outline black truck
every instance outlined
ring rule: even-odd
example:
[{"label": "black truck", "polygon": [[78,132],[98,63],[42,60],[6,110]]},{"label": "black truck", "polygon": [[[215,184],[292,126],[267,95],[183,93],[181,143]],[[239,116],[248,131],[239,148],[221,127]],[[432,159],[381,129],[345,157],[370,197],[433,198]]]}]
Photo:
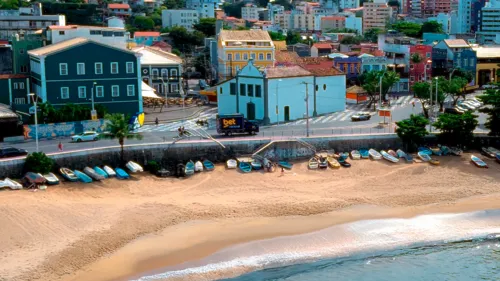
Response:
[{"label": "black truck", "polygon": [[244,118],[243,114],[230,114],[228,115],[217,115],[217,132],[224,135],[229,136],[233,134],[246,133],[251,134],[255,134],[259,131],[259,127],[256,123],[249,121]]}]

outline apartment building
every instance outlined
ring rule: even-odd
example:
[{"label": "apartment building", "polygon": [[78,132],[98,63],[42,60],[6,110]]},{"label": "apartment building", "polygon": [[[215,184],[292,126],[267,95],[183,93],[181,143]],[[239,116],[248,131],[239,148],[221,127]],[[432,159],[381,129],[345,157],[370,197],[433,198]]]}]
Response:
[{"label": "apartment building", "polygon": [[217,9],[218,5],[218,1],[214,0],[187,0],[186,3],[186,9],[190,9],[195,10],[197,11],[200,18],[214,18],[215,16],[215,10]]},{"label": "apartment building", "polygon": [[392,18],[393,12],[392,7],[388,6],[384,0],[374,0],[374,2],[370,2],[364,3],[363,16],[363,30],[365,33],[368,29],[377,28],[383,30],[385,30],[386,25],[388,21]]},{"label": "apartment building", "polygon": [[162,26],[170,28],[176,26],[180,26],[184,27],[188,30],[192,30],[193,28],[192,26],[198,22],[200,17],[198,11],[189,9],[184,9],[180,10],[162,10]]},{"label": "apartment building", "polygon": [[130,33],[122,28],[116,28],[97,26],[66,25],[68,26],[49,26],[43,32],[47,41],[52,44],[58,43],[66,40],[80,37],[83,38],[87,38],[100,43],[111,45],[122,48],[126,48],[130,38]]},{"label": "apartment building", "polygon": [[335,29],[341,29],[345,28],[346,18],[342,16],[326,16],[321,18],[321,29],[323,32],[327,32],[328,30]]},{"label": "apartment building", "polygon": [[258,21],[259,19],[259,12],[265,10],[265,8],[263,8],[259,7],[254,4],[247,4],[241,8],[241,18],[245,20],[252,21]]},{"label": "apartment building", "polygon": [[496,35],[500,33],[500,0],[490,0],[481,10],[480,14],[481,20],[479,27],[479,31],[477,32],[478,38],[480,43],[485,44],[494,44]]}]

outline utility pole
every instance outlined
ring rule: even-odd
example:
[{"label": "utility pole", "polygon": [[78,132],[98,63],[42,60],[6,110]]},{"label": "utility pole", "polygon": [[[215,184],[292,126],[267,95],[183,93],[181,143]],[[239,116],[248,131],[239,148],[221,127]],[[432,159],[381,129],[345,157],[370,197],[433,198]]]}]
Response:
[{"label": "utility pole", "polygon": [[307,82],[303,82],[301,83],[306,85],[305,99],[306,113],[306,137],[309,137],[309,121],[308,104],[308,85],[311,84]]}]

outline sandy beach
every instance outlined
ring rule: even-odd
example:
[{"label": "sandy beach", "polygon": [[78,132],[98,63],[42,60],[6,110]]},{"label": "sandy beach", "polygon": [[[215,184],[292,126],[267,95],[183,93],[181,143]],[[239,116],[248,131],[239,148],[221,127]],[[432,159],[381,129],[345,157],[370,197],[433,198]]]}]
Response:
[{"label": "sandy beach", "polygon": [[441,166],[431,166],[425,163],[408,164],[404,163],[393,164],[383,160],[351,160],[353,165],[350,169],[309,171],[306,162],[297,163],[282,178],[279,172],[242,174],[235,170],[226,170],[221,164],[212,172],[205,172],[186,179],[162,179],[145,174],[126,181],[114,179],[92,184],[66,183],[41,191],[0,191],[0,280],[43,280],[64,281],[103,280],[125,280],[145,272],[202,258],[231,245],[256,240],[305,233],[342,223],[366,219],[400,217],[410,217],[420,214],[447,212],[465,212],[487,209],[500,209],[500,165],[483,157],[491,169],[478,169],[469,162],[470,154],[459,157],[440,157]]}]

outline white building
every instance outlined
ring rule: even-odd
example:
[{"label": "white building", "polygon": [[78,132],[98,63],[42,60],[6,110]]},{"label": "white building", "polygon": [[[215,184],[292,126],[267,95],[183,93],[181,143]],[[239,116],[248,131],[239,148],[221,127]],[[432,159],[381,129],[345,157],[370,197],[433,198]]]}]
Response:
[{"label": "white building", "polygon": [[197,11],[201,19],[202,18],[214,18],[215,16],[215,11],[218,7],[218,1],[216,0],[187,0],[186,3],[186,9],[192,9]]},{"label": "white building", "polygon": [[267,6],[268,12],[268,18],[274,26],[275,23],[276,25],[276,20],[275,22],[276,15],[281,14],[283,14],[285,11],[284,6],[280,5],[274,5],[270,3],[269,2]]},{"label": "white building", "polygon": [[[222,83],[217,86],[218,114],[227,114],[242,113],[247,119],[261,121],[265,124],[291,121],[304,118],[306,115],[313,116],[346,110],[346,76],[342,73],[337,74],[329,73],[321,75],[313,73],[299,66],[279,67],[271,67],[262,71],[253,65],[253,61],[249,60],[248,64],[239,71],[236,76]],[[304,100],[306,95],[308,99],[308,108]]]},{"label": "white building", "polygon": [[347,9],[358,8],[360,5],[360,1],[358,0],[339,0],[339,7],[342,9]]},{"label": "white building", "polygon": [[486,6],[482,8],[480,13],[481,19],[481,23],[479,27],[479,31],[477,33],[480,43],[485,44],[490,44],[494,43],[496,39],[496,35],[500,33],[500,0],[492,0],[484,5]]},{"label": "white building", "polygon": [[357,30],[359,35],[363,34],[363,22],[361,17],[357,17],[353,14],[350,14],[347,18],[346,16],[345,24],[345,28]]},{"label": "white building", "polygon": [[168,27],[170,28],[176,26],[180,26],[184,27],[189,30],[193,29],[192,25],[198,23],[200,17],[196,10],[186,9],[181,10],[162,10],[162,27]]},{"label": "white building", "polygon": [[43,29],[49,26],[66,26],[66,20],[64,15],[43,15],[41,3],[38,3],[29,8],[21,8],[18,10],[0,10],[0,39],[9,39],[22,30],[26,34],[33,34],[38,30]]},{"label": "white building", "polygon": [[451,30],[451,19],[449,14],[445,13],[439,13],[437,16],[428,18],[427,21],[436,21],[442,25],[442,30],[443,28],[444,33],[450,34]]},{"label": "white building", "polygon": [[109,17],[111,18],[107,18],[108,26],[108,27],[113,28],[120,28],[124,29],[125,28],[125,24],[123,19],[118,17]]},{"label": "white building", "polygon": [[471,29],[471,2],[468,0],[461,0],[463,1],[458,1],[457,18],[457,34],[463,34],[470,33]]},{"label": "white building", "polygon": [[259,12],[265,10],[265,8],[263,8],[259,7],[254,4],[247,4],[241,8],[241,17],[242,19],[252,21],[250,20],[258,21],[259,19]]},{"label": "white building", "polygon": [[130,39],[130,33],[122,28],[115,28],[96,26],[87,26],[70,25],[66,26],[50,26],[45,31],[45,35],[48,41],[49,41],[53,44],[66,40],[80,37],[90,39],[97,42],[122,48],[126,48],[127,44]]}]

